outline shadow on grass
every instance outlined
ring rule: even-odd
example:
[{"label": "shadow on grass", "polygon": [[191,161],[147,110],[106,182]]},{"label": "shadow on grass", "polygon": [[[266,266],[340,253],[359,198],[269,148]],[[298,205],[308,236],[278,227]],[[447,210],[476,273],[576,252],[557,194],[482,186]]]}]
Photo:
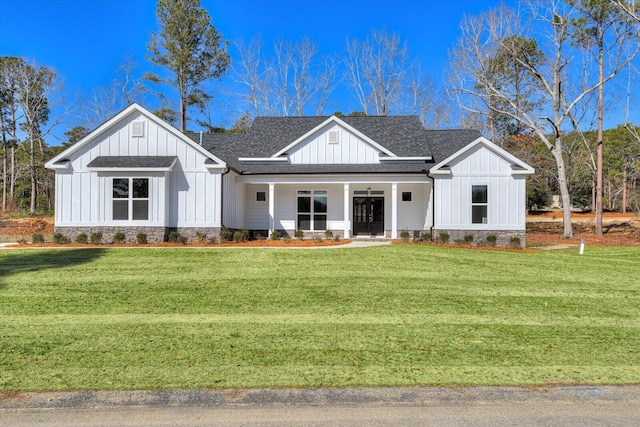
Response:
[{"label": "shadow on grass", "polygon": [[42,250],[8,250],[0,253],[0,289],[10,282],[10,277],[15,274],[23,272],[38,271],[78,265],[90,262],[104,255],[105,249],[97,249]]}]

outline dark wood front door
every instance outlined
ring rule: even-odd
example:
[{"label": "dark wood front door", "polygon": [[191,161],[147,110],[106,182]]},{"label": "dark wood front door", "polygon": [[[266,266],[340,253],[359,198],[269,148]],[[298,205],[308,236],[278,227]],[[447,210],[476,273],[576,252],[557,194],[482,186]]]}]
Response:
[{"label": "dark wood front door", "polygon": [[384,234],[384,197],[353,197],[353,235],[368,235],[375,236]]}]

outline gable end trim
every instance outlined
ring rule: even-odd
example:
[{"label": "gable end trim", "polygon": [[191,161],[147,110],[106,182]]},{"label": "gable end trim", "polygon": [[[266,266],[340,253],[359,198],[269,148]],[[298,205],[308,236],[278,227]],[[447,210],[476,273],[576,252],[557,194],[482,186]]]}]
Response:
[{"label": "gable end trim", "polygon": [[331,123],[335,123],[339,125],[387,155],[392,157],[396,157],[396,155],[361,132],[352,126],[348,124],[334,115],[329,118],[300,137],[273,155],[272,158],[276,158],[281,156],[288,152],[292,148],[299,144],[314,133]]}]

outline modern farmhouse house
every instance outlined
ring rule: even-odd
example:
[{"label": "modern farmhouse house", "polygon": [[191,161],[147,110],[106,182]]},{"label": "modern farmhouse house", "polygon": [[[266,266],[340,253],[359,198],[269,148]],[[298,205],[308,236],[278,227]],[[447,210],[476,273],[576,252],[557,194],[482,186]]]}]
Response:
[{"label": "modern farmhouse house", "polygon": [[471,234],[476,242],[484,241],[487,235],[496,234],[499,244],[507,244],[512,236],[518,236],[524,245],[526,204],[525,176],[534,172],[532,168],[472,130],[425,130],[416,116],[314,117],[257,117],[247,134],[184,134],[137,104],[133,104],[48,162],[46,166],[56,172],[55,230],[73,239],[80,233],[102,232],[107,240],[120,230],[132,242],[139,231],[146,232],[150,241],[162,241],[173,229],[192,240],[199,231],[215,237],[223,228],[252,230],[267,234],[274,230],[291,235],[301,229],[306,235],[321,234],[328,230],[345,238],[397,238],[403,230],[414,232],[448,233],[453,241]]}]

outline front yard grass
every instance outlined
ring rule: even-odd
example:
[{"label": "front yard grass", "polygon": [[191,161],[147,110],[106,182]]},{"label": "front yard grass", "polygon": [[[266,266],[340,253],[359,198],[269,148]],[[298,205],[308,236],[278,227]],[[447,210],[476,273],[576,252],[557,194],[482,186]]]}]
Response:
[{"label": "front yard grass", "polygon": [[448,385],[618,384],[640,383],[640,249],[592,247],[581,257],[576,250],[529,253],[473,250],[412,244],[358,249],[305,250],[267,249],[73,249],[0,251],[0,391],[59,390]]}]

